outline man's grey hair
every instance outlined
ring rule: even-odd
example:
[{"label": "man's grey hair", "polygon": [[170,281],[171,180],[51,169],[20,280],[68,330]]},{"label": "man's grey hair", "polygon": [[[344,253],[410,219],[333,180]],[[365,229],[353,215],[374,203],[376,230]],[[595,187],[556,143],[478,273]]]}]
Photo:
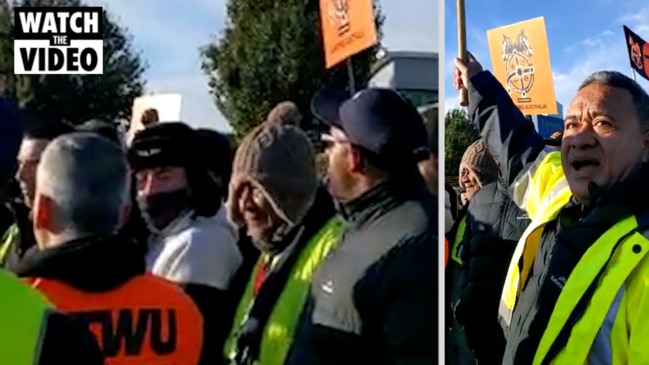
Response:
[{"label": "man's grey hair", "polygon": [[649,94],[635,81],[622,73],[615,71],[598,71],[587,77],[578,88],[578,91],[592,84],[606,86],[623,89],[627,91],[631,94],[633,103],[635,107],[643,132],[649,129]]},{"label": "man's grey hair", "polygon": [[119,146],[104,137],[88,132],[79,132],[61,136],[52,141],[43,152],[37,171],[37,194],[44,195],[54,202],[54,207],[57,220],[68,235],[105,235],[114,233],[118,227],[125,205],[129,203],[130,195],[130,172],[125,153]]}]

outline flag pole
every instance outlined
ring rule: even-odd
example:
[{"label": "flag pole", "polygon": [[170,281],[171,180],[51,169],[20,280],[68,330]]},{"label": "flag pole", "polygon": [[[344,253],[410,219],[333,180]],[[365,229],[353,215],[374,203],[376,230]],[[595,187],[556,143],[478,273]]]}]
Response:
[{"label": "flag pole", "polygon": [[636,73],[634,68],[633,67],[631,68],[632,72],[633,80],[637,82],[636,77]]},{"label": "flag pole", "polygon": [[[465,7],[464,0],[457,0],[456,6],[457,8],[457,23],[458,45],[458,57],[464,61],[467,61],[466,39]],[[468,90],[466,89],[467,85],[463,85],[466,86],[460,90],[460,105],[464,107],[468,105]]]}]

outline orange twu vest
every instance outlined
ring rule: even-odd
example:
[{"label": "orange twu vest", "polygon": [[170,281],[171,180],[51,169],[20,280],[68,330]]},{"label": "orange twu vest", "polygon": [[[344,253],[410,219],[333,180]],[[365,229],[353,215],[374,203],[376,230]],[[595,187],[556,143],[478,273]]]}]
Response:
[{"label": "orange twu vest", "polygon": [[86,322],[97,338],[105,356],[107,365],[196,365],[199,361],[203,339],[203,322],[201,314],[192,300],[177,286],[173,283],[149,274],[143,274],[135,277],[113,291],[97,293],[81,291],[58,280],[39,278],[27,278],[26,281],[46,295],[51,302],[60,310]]}]

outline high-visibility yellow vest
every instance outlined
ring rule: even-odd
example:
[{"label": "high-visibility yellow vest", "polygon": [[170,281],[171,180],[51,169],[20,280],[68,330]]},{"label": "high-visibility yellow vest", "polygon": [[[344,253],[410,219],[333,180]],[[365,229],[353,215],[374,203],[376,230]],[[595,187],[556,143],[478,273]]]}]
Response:
[{"label": "high-visibility yellow vest", "polygon": [[[638,229],[638,218],[632,215],[618,222],[589,247],[567,279],[555,306],[534,358],[533,365],[544,364],[610,364],[614,365],[647,363],[649,359],[649,346],[645,343],[649,335],[649,254],[649,240],[645,231]],[[533,221],[521,238],[513,256],[502,293],[499,314],[504,323],[509,324],[518,297],[530,273],[541,238],[544,227],[558,217],[560,211],[568,202],[571,196],[561,165],[559,152],[554,152],[545,156],[528,180],[526,209]],[[572,327],[566,342],[554,358],[547,358],[548,352],[580,300],[593,282],[596,288],[580,319]]]},{"label": "high-visibility yellow vest", "polygon": [[4,266],[6,262],[7,257],[11,249],[20,239],[20,231],[17,224],[14,223],[7,229],[0,239],[0,266]]},{"label": "high-visibility yellow vest", "polygon": [[45,297],[25,284],[8,272],[0,269],[0,323],[0,351],[2,358],[1,363],[15,365],[31,365],[38,364],[40,357],[40,351],[45,331],[46,318],[51,307]]},{"label": "high-visibility yellow vest", "polygon": [[[339,243],[342,226],[342,221],[337,216],[329,220],[309,241],[302,250],[292,269],[289,277],[272,311],[264,329],[260,346],[260,353],[255,365],[274,365],[283,364],[292,343],[294,332],[307,299],[312,278],[317,269],[329,253]],[[237,336],[240,327],[244,322],[253,303],[253,282],[257,274],[257,265],[238,307],[233,328],[225,346],[225,356],[231,360],[235,358],[237,350],[236,344]]]}]

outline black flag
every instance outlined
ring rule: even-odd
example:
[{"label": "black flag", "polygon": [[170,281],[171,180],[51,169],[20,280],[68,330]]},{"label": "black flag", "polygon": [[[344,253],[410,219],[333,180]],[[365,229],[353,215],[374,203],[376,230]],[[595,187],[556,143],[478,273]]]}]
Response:
[{"label": "black flag", "polygon": [[627,47],[630,64],[636,73],[649,80],[649,44],[628,28],[628,27],[624,26],[625,40]]}]

